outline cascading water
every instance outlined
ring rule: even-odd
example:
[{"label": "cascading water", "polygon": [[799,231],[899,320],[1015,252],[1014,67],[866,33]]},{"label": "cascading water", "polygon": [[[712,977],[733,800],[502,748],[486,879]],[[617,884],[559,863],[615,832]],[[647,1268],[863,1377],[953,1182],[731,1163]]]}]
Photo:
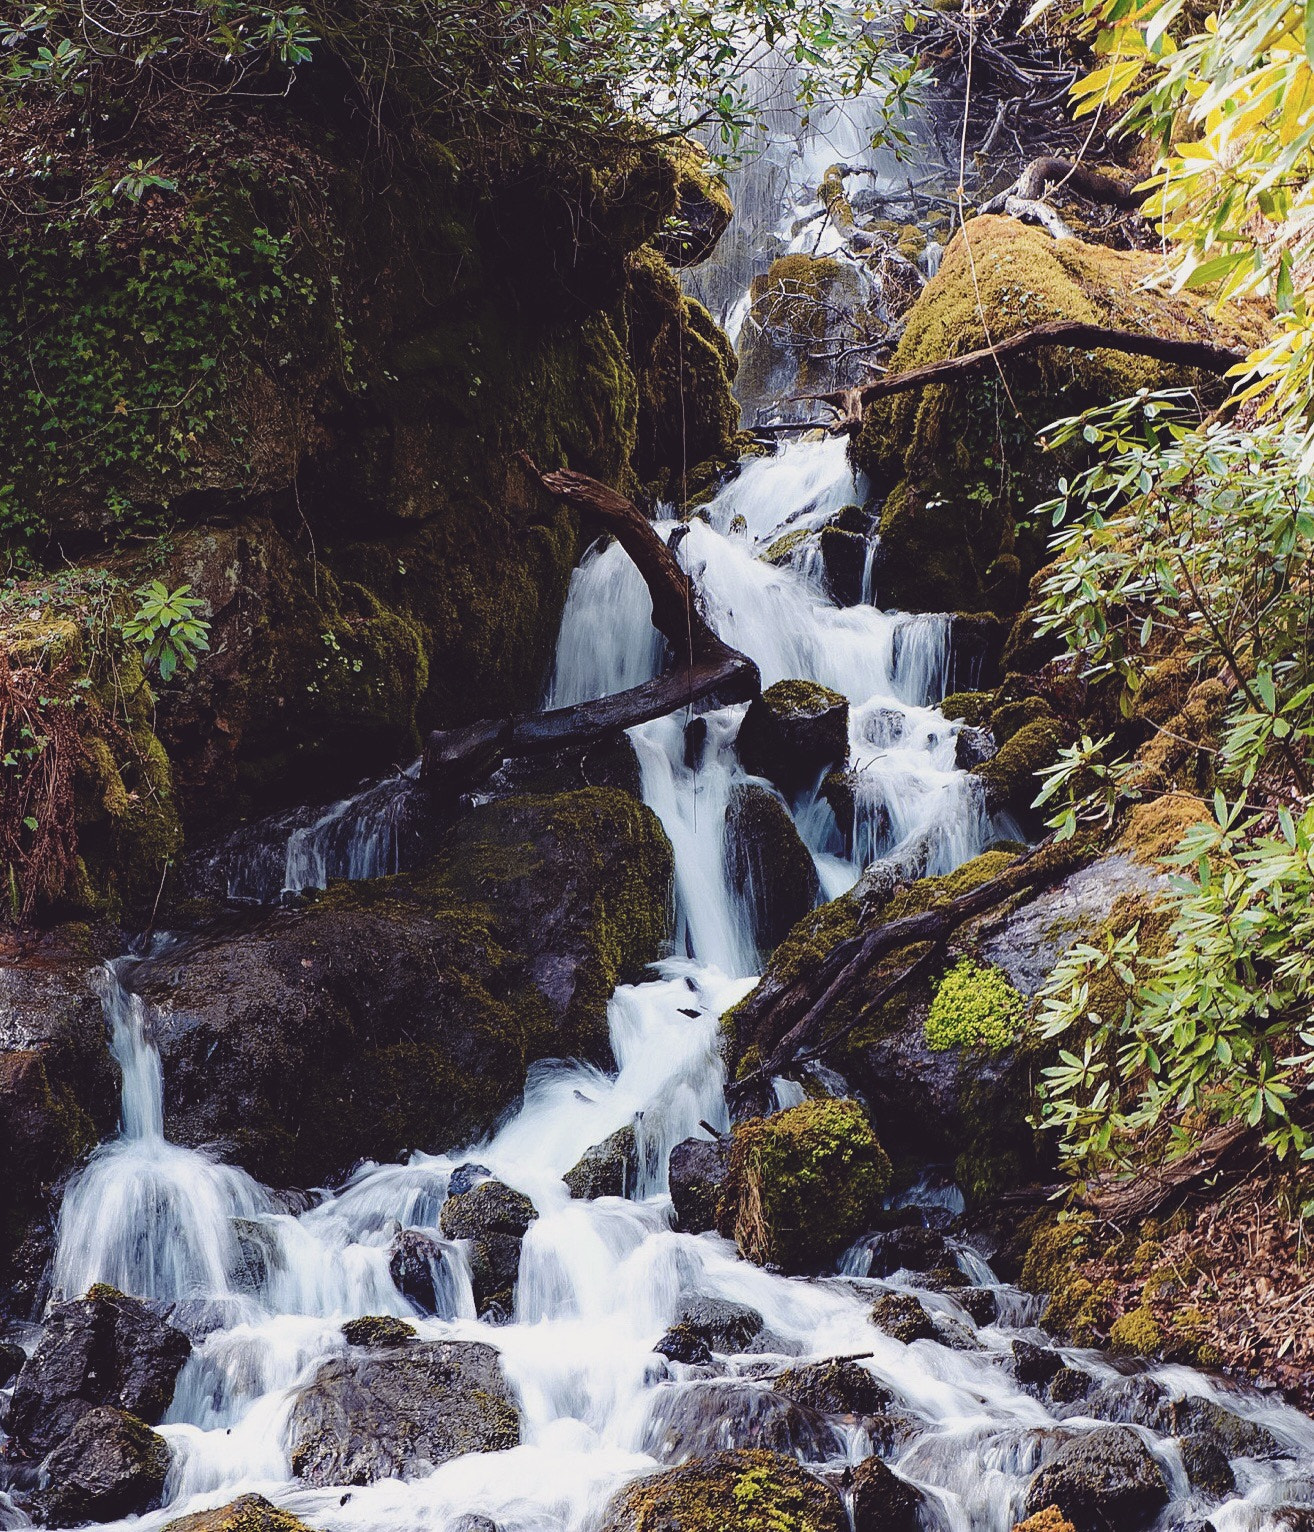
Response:
[{"label": "cascading water", "polygon": [[[727,1124],[719,1017],[751,988],[758,954],[724,861],[724,808],[744,774],[734,747],[743,706],[660,720],[632,731],[646,800],[664,822],[676,856],[680,949],[647,983],[619,988],[608,1008],[616,1075],[564,1061],[534,1066],[519,1111],[486,1143],[397,1165],[363,1167],[342,1189],[295,1209],[239,1171],[165,1140],[161,1073],[147,1009],[132,991],[132,958],[110,965],[96,978],[123,1078],[123,1131],[95,1154],[64,1198],[54,1278],[56,1293],[75,1294],[97,1279],[166,1303],[197,1340],[162,1429],[173,1455],[165,1509],[132,1524],[142,1529],[257,1490],[327,1532],[447,1529],[468,1512],[492,1518],[503,1532],[586,1532],[616,1487],[635,1475],[766,1429],[772,1396],[762,1374],[790,1357],[860,1356],[914,1426],[887,1460],[922,1491],[946,1532],[1007,1532],[1020,1510],[1025,1480],[1054,1439],[1055,1417],[1001,1366],[1015,1336],[1035,1323],[1035,1302],[1000,1284],[973,1251],[957,1254],[971,1280],[995,1288],[999,1320],[976,1325],[950,1293],[917,1292],[967,1350],[929,1339],[905,1346],[871,1327],[872,1295],[913,1285],[909,1272],[872,1281],[867,1247],[855,1247],[834,1279],[788,1279],[743,1262],[725,1239],[672,1233],[666,1175],[673,1144]],[[835,607],[802,570],[769,566],[756,556],[780,531],[851,499],[855,489],[833,444],[802,444],[749,467],[678,544],[716,626],[760,663],[765,681],[797,676],[826,682],[849,697],[857,827],[846,848],[822,799],[805,792],[792,807],[830,895],[851,884],[874,856],[941,870],[978,851],[990,835],[982,804],[953,760],[955,728],[934,707],[947,679],[948,620]],[[464,1455],[415,1480],[311,1490],[291,1476],[286,1429],[295,1391],[345,1348],[341,1322],[363,1314],[407,1316],[422,1336],[492,1341],[521,1402],[522,1444],[509,1452]],[[558,705],[642,681],[663,658],[643,583],[617,546],[589,551],[572,583],[548,699]],[[471,1161],[531,1198],[539,1214],[523,1243],[513,1322],[495,1327],[477,1320],[463,1248],[442,1239],[437,1222],[454,1171]],[[1209,1514],[1218,1532],[1250,1532],[1314,1463],[1314,1425],[1294,1412],[1247,1395],[1227,1395],[1229,1407],[1264,1423],[1289,1457],[1238,1463],[1239,1495]],[[690,1293],[745,1302],[763,1315],[762,1354],[726,1357],[713,1369],[668,1364],[651,1349]],[[399,1224],[435,1239],[447,1277],[436,1318],[418,1319],[389,1276],[388,1247]],[[634,1124],[640,1170],[627,1198],[571,1199],[561,1178],[585,1150]],[[776,1425],[771,1442],[815,1465],[853,1463],[873,1449],[859,1424]],[[1176,1514],[1193,1511],[1176,1444],[1143,1430],[1173,1487]],[[1214,1397],[1216,1385],[1183,1367],[1156,1370],[1168,1390]],[[957,1191],[928,1184],[913,1195],[950,1216]],[[1081,1352],[1079,1362],[1101,1380],[1117,1376],[1107,1360]],[[779,1105],[798,1100],[798,1087],[780,1081]],[[332,822],[348,827],[353,811],[338,805]]]}]

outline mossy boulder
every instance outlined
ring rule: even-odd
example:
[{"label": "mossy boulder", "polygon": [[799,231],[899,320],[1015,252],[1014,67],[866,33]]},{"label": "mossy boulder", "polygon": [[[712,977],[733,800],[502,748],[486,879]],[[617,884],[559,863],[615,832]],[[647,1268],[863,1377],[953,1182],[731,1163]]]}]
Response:
[{"label": "mossy boulder", "polygon": [[319,1486],[368,1484],[380,1479],[425,1474],[450,1459],[469,1452],[494,1452],[517,1446],[520,1440],[520,1414],[494,1348],[480,1342],[418,1342],[395,1351],[359,1352],[324,1364],[294,1399],[287,1425],[292,1472],[302,1481]]},{"label": "mossy boulder", "polygon": [[773,1388],[778,1392],[822,1414],[863,1418],[883,1414],[894,1404],[894,1396],[869,1370],[856,1361],[841,1359],[801,1364],[790,1368],[772,1381]]},{"label": "mossy boulder", "polygon": [[766,1451],[744,1450],[717,1453],[638,1480],[614,1496],[603,1517],[601,1532],[847,1532],[848,1521],[838,1494],[803,1469],[794,1458]]},{"label": "mossy boulder", "polygon": [[1017,1524],[1012,1532],[1076,1532],[1073,1524],[1064,1517],[1057,1507],[1050,1506]]},{"label": "mossy boulder", "polygon": [[274,1505],[259,1494],[245,1494],[224,1506],[178,1518],[166,1524],[164,1532],[310,1532],[306,1524],[293,1514]]},{"label": "mossy boulder", "polygon": [[154,1030],[165,1070],[166,1130],[177,1143],[222,1143],[226,1156],[275,1184],[320,1185],[366,1156],[391,1161],[413,1148],[450,1148],[486,1133],[523,1087],[525,1068],[537,1057],[574,1055],[609,1063],[605,1004],[617,983],[635,981],[663,949],[670,923],[671,855],[655,815],[620,790],[596,788],[547,796],[509,798],[474,809],[450,827],[436,855],[416,873],[337,887],[303,908],[268,912],[241,926],[181,945],[135,969],[132,982],[157,1009]]},{"label": "mossy boulder", "polygon": [[[1042,533],[1017,526],[1077,460],[1078,447],[1047,455],[1035,438],[1052,420],[1149,388],[1188,383],[1220,398],[1224,384],[1141,358],[1100,351],[1048,348],[1002,365],[1002,373],[930,387],[883,401],[868,409],[852,455],[883,498],[876,580],[881,604],[912,610],[1014,612],[1025,597],[1026,582],[1044,560]],[[1070,319],[1171,336],[1220,339],[1205,295],[1169,295],[1146,286],[1157,256],[1062,240],[1008,217],[978,217],[955,236],[907,319],[892,372],[963,354],[1051,320]],[[1244,320],[1235,332],[1224,324],[1222,338],[1244,349],[1259,336],[1254,321]]]},{"label": "mossy boulder", "polygon": [[766,777],[790,797],[814,786],[826,771],[843,766],[848,754],[848,701],[839,693],[812,681],[792,680],[774,683],[751,703],[739,731],[737,744],[741,761],[748,772]]},{"label": "mossy boulder", "polygon": [[390,1316],[371,1315],[357,1318],[346,1322],[342,1327],[343,1336],[349,1345],[367,1348],[395,1348],[417,1338],[417,1333],[414,1326],[403,1320]]},{"label": "mossy boulder", "polygon": [[681,268],[699,264],[713,253],[733,214],[733,206],[723,178],[711,168],[705,150],[690,140],[675,140],[666,150],[676,173],[676,204],[668,226],[654,238],[653,245],[672,267]]},{"label": "mossy boulder", "polygon": [[1125,1426],[1097,1428],[1065,1442],[1028,1482],[1025,1510],[1032,1515],[1054,1506],[1081,1532],[1101,1532],[1110,1525],[1133,1532],[1149,1527],[1170,1496],[1164,1472],[1137,1434]]},{"label": "mossy boulder", "polygon": [[862,1108],[850,1100],[818,1099],[765,1118],[754,1118],[735,1126],[722,1215],[722,1228],[733,1236],[742,1255],[759,1264],[775,1264],[793,1273],[828,1270],[844,1249],[865,1231],[891,1178],[891,1165]]},{"label": "mossy boulder", "polygon": [[632,1194],[636,1188],[639,1166],[635,1128],[631,1125],[622,1128],[601,1143],[590,1147],[563,1179],[573,1198],[589,1200],[604,1196],[624,1197]]},{"label": "mossy boulder", "polygon": [[930,1315],[922,1303],[913,1294],[890,1292],[877,1299],[871,1311],[871,1319],[876,1328],[905,1345],[918,1340],[935,1338],[936,1331]]},{"label": "mossy boulder", "polygon": [[1009,814],[1025,826],[1034,825],[1038,817],[1032,806],[1043,785],[1039,773],[1056,762],[1061,749],[1068,741],[1063,725],[1055,718],[1036,718],[1023,725],[1002,741],[994,755],[972,768],[972,772],[984,785],[987,806],[992,812]]},{"label": "mossy boulder", "polygon": [[40,1520],[58,1527],[116,1520],[156,1509],[161,1504],[171,1456],[166,1441],[139,1419],[120,1409],[101,1405],[85,1413],[45,1459],[42,1466],[48,1487],[37,1494],[33,1508]]},{"label": "mossy boulder", "polygon": [[727,878],[746,911],[759,951],[770,952],[819,900],[821,890],[816,866],[785,805],[773,791],[755,782],[737,785],[726,808],[724,828]]},{"label": "mossy boulder", "polygon": [[512,1315],[523,1237],[538,1215],[529,1198],[498,1181],[489,1180],[447,1198],[439,1217],[445,1237],[468,1242],[473,1293],[478,1313],[484,1317],[506,1320]]}]

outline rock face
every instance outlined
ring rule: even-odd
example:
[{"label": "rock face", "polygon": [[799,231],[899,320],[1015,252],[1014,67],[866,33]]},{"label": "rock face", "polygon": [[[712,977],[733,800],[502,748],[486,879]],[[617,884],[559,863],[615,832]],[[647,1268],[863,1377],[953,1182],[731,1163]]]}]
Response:
[{"label": "rock face", "polygon": [[192,1348],[187,1336],[158,1317],[146,1304],[108,1289],[94,1287],[85,1298],[54,1307],[39,1345],[18,1375],[5,1426],[19,1448],[30,1455],[45,1453],[69,1436],[83,1416],[105,1405],[153,1425],[161,1419],[172,1400],[176,1379]]},{"label": "rock face", "polygon": [[450,1239],[469,1240],[472,1282],[477,1310],[481,1316],[509,1317],[512,1311],[523,1236],[538,1215],[529,1199],[496,1181],[487,1181],[446,1201],[440,1214],[443,1233]]},{"label": "rock face", "polygon": [[0,1181],[0,1286],[24,1312],[35,1303],[46,1251],[25,1246],[27,1233],[50,1217],[53,1186],[115,1125],[119,1080],[108,1051],[104,1017],[89,978],[99,962],[119,949],[116,934],[71,926],[21,946],[11,939],[0,942],[0,1161],[6,1169]]},{"label": "rock face", "polygon": [[771,1527],[772,1532],[847,1532],[848,1521],[837,1493],[805,1471],[794,1459],[766,1451],[747,1450],[721,1452],[639,1480],[618,1493],[608,1507],[599,1532],[724,1532],[753,1525],[755,1520]]},{"label": "rock face", "polygon": [[417,873],[336,887],[312,906],[260,916],[243,929],[182,946],[136,969],[132,982],[156,1008],[153,1031],[164,1064],[167,1134],[183,1144],[218,1143],[227,1158],[274,1184],[322,1184],[366,1156],[391,1161],[412,1148],[440,1149],[484,1133],[522,1088],[526,1065],[541,1056],[575,1055],[607,1062],[606,1001],[617,982],[636,979],[659,953],[668,931],[671,867],[669,846],[654,815],[623,791],[592,788],[563,794],[505,799],[476,809],[451,826],[435,859]]},{"label": "rock face", "polygon": [[274,1506],[260,1494],[247,1494],[222,1507],[179,1518],[167,1523],[164,1532],[309,1532],[305,1523],[291,1513]]},{"label": "rock face", "polygon": [[755,1118],[734,1127],[721,1230],[733,1236],[743,1256],[760,1264],[774,1263],[793,1273],[828,1270],[838,1255],[866,1229],[891,1176],[891,1165],[861,1108],[853,1101],[824,1099],[808,1102],[766,1118]]},{"label": "rock face", "polygon": [[718,1140],[688,1139],[675,1146],[671,1153],[669,1175],[671,1196],[675,1209],[678,1228],[684,1233],[700,1233],[717,1227],[720,1196],[729,1168],[730,1142],[727,1138]]},{"label": "rock face", "polygon": [[171,1457],[166,1441],[137,1418],[119,1409],[101,1405],[84,1413],[68,1435],[47,1457],[42,1465],[50,1486],[38,1495],[35,1506],[42,1520],[62,1526],[114,1520],[155,1509],[160,1504]]},{"label": "rock face", "polygon": [[821,891],[816,866],[785,805],[773,792],[757,783],[736,786],[725,811],[726,873],[748,914],[758,949],[769,953],[791,929],[817,903]]},{"label": "rock face", "polygon": [[563,1178],[573,1198],[588,1200],[604,1196],[624,1197],[633,1193],[639,1170],[635,1130],[631,1125],[619,1130],[602,1143],[591,1147]]},{"label": "rock face", "polygon": [[1137,1532],[1150,1525],[1169,1497],[1164,1473],[1136,1433],[1125,1427],[1101,1427],[1066,1442],[1033,1477],[1027,1489],[1026,1508],[1029,1515],[1055,1505],[1079,1532],[1101,1532],[1112,1525],[1122,1532]]},{"label": "rock face", "polygon": [[812,681],[781,681],[766,689],[749,707],[738,736],[738,753],[746,770],[774,782],[788,798],[813,786],[826,771],[843,766],[848,752],[848,702],[842,695]]},{"label": "rock face", "polygon": [[383,1478],[420,1476],[461,1453],[504,1450],[520,1441],[519,1413],[493,1347],[477,1342],[418,1342],[393,1351],[360,1353],[325,1364],[293,1403],[289,1424],[292,1471],[305,1481],[318,1486],[364,1484]]}]

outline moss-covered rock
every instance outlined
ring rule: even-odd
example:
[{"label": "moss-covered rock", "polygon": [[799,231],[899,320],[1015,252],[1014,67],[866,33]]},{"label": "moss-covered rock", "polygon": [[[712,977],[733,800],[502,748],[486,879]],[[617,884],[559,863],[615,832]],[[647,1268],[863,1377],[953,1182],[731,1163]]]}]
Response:
[{"label": "moss-covered rock", "polygon": [[439,1216],[445,1237],[467,1241],[470,1259],[472,1288],[477,1311],[481,1316],[506,1319],[512,1315],[523,1237],[539,1215],[528,1197],[493,1179],[448,1197]]},{"label": "moss-covered rock", "polygon": [[871,1321],[879,1330],[904,1344],[910,1344],[917,1340],[933,1338],[936,1331],[930,1316],[922,1303],[911,1294],[890,1292],[885,1294],[874,1303],[871,1313]]},{"label": "moss-covered rock", "polygon": [[[1141,386],[1160,387],[1186,380],[1217,393],[1219,380],[1183,374],[1146,358],[1052,347],[1003,365],[1002,374],[891,397],[868,410],[853,447],[854,460],[884,497],[877,577],[881,603],[911,610],[1015,611],[1044,552],[1038,531],[1016,532],[1017,524],[1072,464],[1075,450],[1049,457],[1034,440],[1055,418],[1128,395]],[[1062,240],[1006,217],[979,217],[953,238],[936,273],[909,314],[892,370],[902,370],[967,352],[1052,319],[1074,319],[1161,334],[1208,338],[1216,334],[1204,297],[1150,291],[1144,280],[1156,266],[1155,256]],[[1258,337],[1254,326],[1225,338],[1244,343]]]},{"label": "moss-covered rock", "polygon": [[367,1348],[383,1348],[396,1347],[416,1338],[417,1333],[413,1325],[392,1316],[373,1315],[360,1317],[346,1322],[342,1327],[342,1335],[349,1345]]},{"label": "moss-covered rock", "polygon": [[680,268],[699,264],[713,253],[733,214],[733,206],[722,177],[713,171],[704,150],[690,140],[674,140],[666,149],[676,172],[676,204],[667,226],[654,238],[653,245],[671,266]]},{"label": "moss-covered rock", "polygon": [[33,1508],[42,1522],[59,1526],[116,1520],[156,1509],[161,1503],[170,1462],[168,1443],[142,1421],[120,1409],[102,1405],[84,1414],[42,1463],[48,1486],[36,1495]]},{"label": "moss-covered rock", "polygon": [[1000,743],[997,752],[989,759],[972,768],[972,773],[984,783],[987,806],[994,812],[1007,812],[1025,823],[1034,820],[1033,804],[1042,787],[1038,774],[1054,763],[1067,740],[1063,726],[1053,717],[1042,717],[1024,724]]},{"label": "moss-covered rock", "polygon": [[844,765],[848,750],[848,702],[841,694],[812,681],[792,680],[774,683],[752,702],[740,728],[736,747],[746,771],[771,779],[787,796],[814,786],[826,770]]},{"label": "moss-covered rock", "polygon": [[1051,1506],[1028,1517],[1014,1528],[1014,1532],[1077,1532],[1072,1523],[1065,1518],[1056,1506]]},{"label": "moss-covered rock", "polygon": [[602,1532],[846,1532],[848,1521],[837,1493],[805,1471],[793,1458],[766,1451],[747,1450],[718,1453],[636,1481],[613,1498],[604,1516]]},{"label": "moss-covered rock", "polygon": [[639,1167],[635,1128],[631,1125],[622,1128],[602,1142],[591,1147],[563,1178],[573,1198],[591,1199],[603,1196],[624,1197],[633,1193],[636,1187]]},{"label": "moss-covered rock", "polygon": [[736,1126],[733,1136],[722,1221],[745,1257],[760,1264],[772,1263],[794,1273],[827,1270],[844,1249],[867,1229],[891,1178],[891,1165],[861,1108],[854,1101],[822,1099],[809,1101],[768,1118],[755,1118]]},{"label": "moss-covered rock", "polygon": [[178,1518],[166,1524],[164,1532],[309,1532],[307,1525],[291,1513],[275,1506],[259,1494],[246,1494],[224,1506]]},{"label": "moss-covered rock", "polygon": [[687,1233],[699,1233],[717,1227],[721,1199],[729,1162],[729,1141],[724,1138],[714,1140],[691,1138],[678,1144],[672,1149],[669,1165],[669,1185],[679,1231]]},{"label": "moss-covered rock", "polygon": [[894,1403],[894,1395],[857,1361],[840,1359],[802,1364],[790,1368],[773,1380],[773,1388],[778,1392],[822,1414],[858,1417],[876,1416],[884,1413]]},{"label": "moss-covered rock", "polygon": [[795,253],[774,260],[766,274],[752,279],[750,314],[739,339],[742,361],[736,392],[746,406],[773,401],[823,381],[809,355],[840,326],[840,315],[857,313],[863,302],[862,284],[856,270],[834,258]]},{"label": "moss-covered rock", "polygon": [[816,866],[785,805],[775,793],[760,784],[750,783],[736,786],[727,805],[724,828],[726,875],[748,914],[758,950],[768,954],[817,902],[821,891]]}]

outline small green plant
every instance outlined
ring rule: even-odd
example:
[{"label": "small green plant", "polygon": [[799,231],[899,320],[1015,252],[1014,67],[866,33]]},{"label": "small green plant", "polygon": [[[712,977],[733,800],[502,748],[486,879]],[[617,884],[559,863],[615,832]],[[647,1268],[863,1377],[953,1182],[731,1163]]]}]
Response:
[{"label": "small green plant", "polygon": [[980,965],[968,958],[962,958],[942,979],[937,989],[925,1025],[926,1042],[933,1051],[943,1051],[955,1046],[980,1047],[996,1052],[1016,1041],[1023,1017],[1025,1005],[1023,998],[998,968]]},{"label": "small green plant", "polygon": [[140,588],[135,594],[140,604],[132,617],[123,624],[123,636],[143,649],[145,662],[157,664],[160,679],[167,684],[180,664],[188,671],[196,670],[197,654],[208,650],[209,623],[198,615],[204,604],[202,599],[190,595],[190,585],[183,584],[170,592],[161,581],[155,580]]}]

